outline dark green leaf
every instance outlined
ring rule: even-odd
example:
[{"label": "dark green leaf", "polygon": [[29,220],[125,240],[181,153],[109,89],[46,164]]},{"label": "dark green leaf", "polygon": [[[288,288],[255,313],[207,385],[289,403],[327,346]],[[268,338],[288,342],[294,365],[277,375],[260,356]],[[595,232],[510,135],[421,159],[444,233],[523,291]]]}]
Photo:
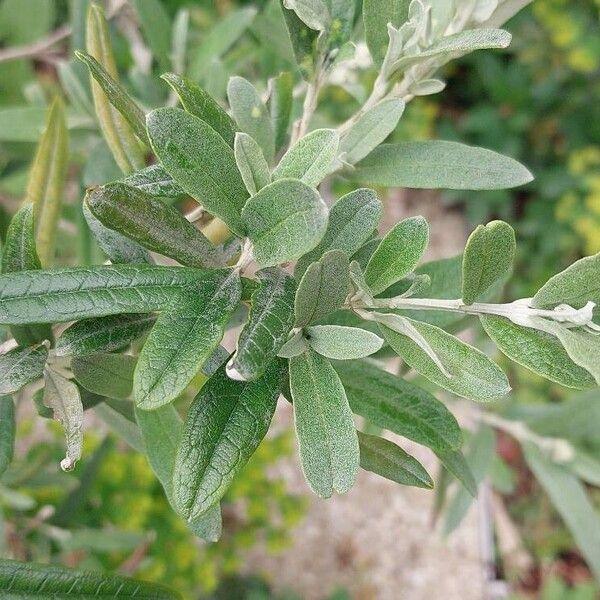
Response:
[{"label": "dark green leaf", "polygon": [[38,379],[43,375],[43,371],[48,355],[48,346],[46,342],[35,346],[23,348],[16,348],[4,354],[0,355],[0,395],[11,394],[18,391],[27,384]]},{"label": "dark green leaf", "polygon": [[16,426],[15,419],[15,405],[12,397],[8,396],[4,396],[0,398],[0,475],[4,474],[13,459]]},{"label": "dark green leaf", "polygon": [[118,399],[127,399],[132,395],[133,377],[137,361],[135,357],[128,355],[104,353],[95,353],[74,357],[72,361],[72,370],[77,381],[87,390],[98,395]]},{"label": "dark green leaf", "polygon": [[284,4],[284,0],[281,0],[282,10],[293,49],[297,64],[304,79],[308,80],[313,76],[316,53],[316,45],[318,36],[318,32],[306,26],[293,10],[285,8]]}]

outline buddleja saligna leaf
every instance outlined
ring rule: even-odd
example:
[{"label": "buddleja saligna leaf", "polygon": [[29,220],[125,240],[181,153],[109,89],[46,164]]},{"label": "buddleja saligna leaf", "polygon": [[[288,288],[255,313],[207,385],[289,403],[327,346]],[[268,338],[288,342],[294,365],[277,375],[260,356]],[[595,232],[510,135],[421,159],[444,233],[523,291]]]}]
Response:
[{"label": "buddleja saligna leaf", "polygon": [[225,262],[216,247],[211,244],[199,230],[174,208],[138,189],[116,182],[95,189],[89,192],[85,201],[90,210],[103,225],[133,240],[148,249],[174,259],[186,266],[199,267],[209,267],[222,266]]},{"label": "buddleja saligna leaf", "polygon": [[438,451],[435,452],[447,471],[457,478],[469,494],[476,499],[477,496],[477,483],[469,465],[460,450]]},{"label": "buddleja saligna leaf", "polygon": [[321,258],[326,251],[333,250],[342,250],[350,257],[358,251],[374,232],[380,220],[383,210],[383,205],[373,190],[365,189],[358,189],[342,197],[331,207],[327,229],[321,241],[315,249],[302,256],[295,266],[295,277],[301,277],[311,263]]},{"label": "buddleja saligna leaf", "polygon": [[161,310],[168,306],[185,286],[201,280],[211,281],[212,274],[206,271],[184,267],[178,268],[149,265],[107,265],[107,266],[63,268],[50,271],[14,273],[0,276],[0,324],[17,324],[67,322],[80,319],[126,313],[144,313]]},{"label": "buddleja saligna leaf", "polygon": [[431,448],[435,451],[446,452],[459,449],[462,443],[462,434],[455,418],[442,403],[429,393],[416,385],[384,371],[368,361],[336,361],[335,366],[345,388],[353,412],[366,418],[369,422]]},{"label": "buddleja saligna leaf", "polygon": [[238,132],[235,137],[234,150],[235,157],[238,168],[247,189],[250,195],[254,195],[261,189],[271,183],[271,175],[270,170],[260,147],[249,135],[242,132]]},{"label": "buddleja saligna leaf", "polygon": [[380,350],[384,342],[382,338],[370,332],[360,328],[331,325],[319,325],[306,328],[306,334],[309,346],[317,353],[328,358],[338,360],[352,360],[366,357]]},{"label": "buddleja saligna leaf", "polygon": [[181,103],[186,111],[199,118],[212,127],[224,140],[229,146],[233,147],[235,135],[237,128],[236,124],[222,107],[203,89],[192,81],[179,76],[173,73],[166,73],[160,76],[168,83],[178,96]]},{"label": "buddleja saligna leaf", "polygon": [[484,226],[480,225],[474,230],[468,240],[463,257],[463,267],[462,299],[465,304],[470,304],[481,299],[482,295],[498,282],[504,280],[512,271],[516,248],[515,234],[513,228],[503,221],[493,221]]},{"label": "buddleja saligna leaf", "polygon": [[242,211],[242,218],[249,238],[253,245],[253,255],[259,266],[266,267],[297,259],[308,250],[312,249],[319,243],[327,227],[327,207],[317,192],[306,184],[298,180],[290,179],[281,179],[265,187],[248,200]]},{"label": "buddleja saligna leaf", "polygon": [[53,259],[57,225],[62,210],[63,192],[69,155],[68,132],[66,123],[64,107],[62,102],[58,96],[53,102],[48,111],[45,130],[38,145],[31,169],[27,186],[25,203],[33,203],[35,217],[37,250],[41,263],[45,267],[50,265]]},{"label": "buddleja saligna leaf", "polygon": [[135,598],[141,600],[180,600],[180,595],[160,585],[140,581],[120,576],[82,571],[77,571],[54,565],[40,565],[30,562],[26,563],[3,559],[0,562],[0,590],[10,598],[16,600],[33,600],[37,598],[59,598],[72,599],[90,598],[124,600]]},{"label": "buddleja saligna leaf", "polygon": [[99,352],[113,352],[122,349],[149,331],[156,320],[156,316],[152,314],[125,314],[123,315],[113,315],[79,321],[75,323],[62,332],[56,343],[55,352],[56,356],[67,356],[89,354]]},{"label": "buddleja saligna leaf", "polygon": [[114,79],[94,57],[82,51],[75,51],[75,56],[80,60],[88,67],[90,74],[102,90],[108,100],[127,122],[137,137],[143,142],[148,143],[148,139],[145,126],[145,114],[129,95],[119,82]]},{"label": "buddleja saligna leaf", "polygon": [[4,473],[12,461],[14,452],[14,445],[16,429],[15,414],[15,405],[12,397],[3,395],[0,399],[0,476]]},{"label": "buddleja saligna leaf", "polygon": [[419,216],[409,218],[399,222],[384,238],[371,257],[365,271],[366,281],[374,295],[380,293],[410,273],[415,269],[427,246],[429,238],[428,225],[424,218]]},{"label": "buddleja saligna leaf", "polygon": [[389,40],[387,30],[387,24],[391,23],[394,27],[398,28],[408,20],[408,9],[410,4],[410,0],[363,0],[363,16],[365,29],[366,41],[373,60],[377,66],[381,66],[387,50]]},{"label": "buddleja saligna leaf", "polygon": [[[18,211],[11,220],[7,231],[2,256],[0,273],[6,273],[41,269],[41,264],[37,254],[35,238],[34,208],[32,204],[27,204]],[[46,340],[53,341],[53,334],[51,328],[47,325],[32,325],[28,326],[11,326],[11,332],[20,346],[28,346]]]},{"label": "buddleja saligna leaf", "polygon": [[163,165],[155,164],[149,166],[126,177],[121,181],[127,185],[139,189],[147,194],[164,198],[179,198],[186,195],[182,188],[178,185],[162,166]]},{"label": "buddleja saligna leaf", "polygon": [[207,211],[223,219],[233,232],[239,235],[244,235],[244,227],[240,215],[248,197],[245,186],[237,168],[233,150],[212,127],[200,119],[180,109],[174,108],[163,108],[152,111],[147,117],[148,133],[154,150],[166,170],[185,191],[198,200]]},{"label": "buddleja saligna leaf", "polygon": [[64,471],[71,471],[81,456],[83,440],[83,407],[77,386],[50,367],[45,367],[44,372],[44,379],[45,383],[43,400],[45,405],[53,411],[53,415],[61,424],[64,431],[66,443],[66,455],[60,464]]},{"label": "buddleja saligna leaf", "polygon": [[133,384],[133,376],[137,361],[135,357],[129,355],[105,353],[95,353],[74,357],[71,366],[76,379],[83,387],[92,393],[111,398],[124,400],[131,396]]},{"label": "buddleja saligna leaf", "polygon": [[281,0],[282,10],[298,67],[302,75],[305,80],[310,80],[314,72],[315,61],[316,57],[316,45],[319,32],[307,27],[292,9],[287,9],[283,0]]},{"label": "buddleja saligna leaf", "polygon": [[220,270],[212,271],[210,279],[191,285],[183,290],[166,311],[161,314],[146,341],[140,355],[134,378],[134,397],[138,407],[145,410],[151,410],[174,400],[187,386],[221,341],[226,324],[241,299],[241,283],[238,271]]},{"label": "buddleja saligna leaf", "polygon": [[[144,159],[140,144],[128,122],[112,104],[100,85],[90,75],[91,81],[92,93],[99,123],[106,142],[122,172],[128,174],[144,167]],[[108,28],[102,8],[95,4],[91,4],[88,10],[86,36],[86,47],[88,54],[97,61],[114,81],[118,81],[118,74],[111,46]]]},{"label": "buddleja saligna leaf", "polygon": [[555,336],[545,332],[517,325],[506,319],[489,315],[479,317],[486,332],[503,354],[515,362],[548,379],[567,387],[577,389],[588,389],[596,386],[593,376],[585,369],[575,364],[568,355],[561,343]]},{"label": "buddleja saligna leaf", "polygon": [[275,151],[277,152],[281,149],[285,142],[287,137],[290,121],[293,103],[293,78],[291,73],[284,72],[269,80],[269,88],[270,92],[269,96],[268,105],[275,137]]},{"label": "buddleja saligna leaf", "polygon": [[281,268],[275,267],[257,272],[261,286],[252,294],[250,315],[238,338],[236,351],[227,366],[228,377],[239,380],[252,380],[261,376],[267,367],[275,358],[285,342],[294,324],[294,301],[296,286],[294,278]]},{"label": "buddleja saligna leaf", "polygon": [[39,345],[23,348],[16,348],[4,354],[0,355],[0,395],[12,394],[18,391],[25,385],[42,377],[45,364],[48,357],[48,343],[38,344]]},{"label": "buddleja saligna leaf", "polygon": [[220,500],[233,480],[250,458],[266,434],[273,416],[285,373],[285,361],[275,360],[260,379],[249,382],[238,382],[227,377],[224,367],[217,371],[195,398],[188,412],[175,464],[173,480],[173,492],[175,503],[180,513],[188,520],[193,520],[206,513]]},{"label": "buddleja saligna leaf", "polygon": [[428,489],[433,489],[434,483],[430,476],[422,465],[414,458],[397,445],[386,439],[358,432],[358,436],[360,448],[360,466],[365,470],[373,472],[378,475],[400,484]]},{"label": "buddleja saligna leaf", "polygon": [[310,487],[318,495],[326,498],[331,496],[333,492],[346,493],[354,483],[358,471],[360,457],[357,433],[354,427],[352,415],[343,386],[337,374],[327,359],[309,349],[308,351],[291,359],[289,363],[290,373],[290,387],[293,400],[295,426],[303,472]]},{"label": "buddleja saligna leaf", "polygon": [[273,172],[273,179],[291,178],[298,179],[312,187],[317,187],[329,172],[331,164],[337,153],[339,144],[339,137],[336,131],[332,129],[319,129],[311,132],[302,138],[286,152]]},{"label": "buddleja saligna leaf", "polygon": [[342,250],[332,250],[325,253],[322,258],[309,266],[299,283],[295,299],[295,327],[304,327],[325,317],[342,306],[350,290],[350,281],[348,257]]}]

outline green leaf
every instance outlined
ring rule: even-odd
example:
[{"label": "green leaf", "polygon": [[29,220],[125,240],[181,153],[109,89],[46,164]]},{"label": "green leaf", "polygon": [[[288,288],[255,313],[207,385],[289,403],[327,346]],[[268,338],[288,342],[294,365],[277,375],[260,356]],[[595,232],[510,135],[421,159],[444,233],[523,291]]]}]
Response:
[{"label": "green leaf", "polygon": [[600,276],[600,252],[598,254],[578,260],[566,269],[551,278],[535,295],[532,302],[532,306],[542,308],[552,308],[563,303],[578,308],[585,306],[590,300],[600,307],[600,288],[597,281]]},{"label": "green leaf", "polygon": [[487,334],[507,357],[517,363],[550,380],[570,388],[585,389],[596,387],[594,378],[588,371],[574,363],[570,358],[557,338],[545,332],[517,325],[506,319],[489,315],[480,316],[481,322]]},{"label": "green leaf", "polygon": [[391,23],[394,27],[398,28],[408,20],[408,11],[411,0],[363,0],[363,17],[367,44],[374,62],[377,66],[381,66],[387,50],[389,39],[387,29],[387,24]]},{"label": "green leaf", "polygon": [[250,382],[237,382],[227,377],[223,367],[213,375],[193,401],[188,413],[176,459],[173,481],[174,499],[180,513],[188,520],[193,520],[204,514],[220,500],[233,480],[250,458],[266,434],[275,409],[285,371],[284,361],[274,361],[260,379]]},{"label": "green leaf", "polygon": [[356,165],[356,169],[352,173],[352,179],[375,186],[469,190],[491,190],[517,187],[532,181],[533,177],[525,167],[513,159],[483,148],[469,146],[454,142],[436,141],[407,142],[398,144],[383,144]]},{"label": "green leaf", "polygon": [[324,235],[327,225],[327,207],[317,192],[306,184],[294,179],[281,179],[265,187],[248,200],[242,211],[242,219],[253,246],[254,258],[260,267],[274,266],[283,262],[295,260],[316,246]]},{"label": "green leaf", "polygon": [[93,598],[100,600],[129,600],[135,598],[141,600],[177,600],[181,596],[162,586],[114,575],[73,570],[53,565],[50,566],[0,559],[0,589],[11,600],[32,600],[38,598],[72,598],[76,599]]},{"label": "green leaf", "polygon": [[524,454],[528,465],[549,496],[554,506],[571,532],[579,549],[596,578],[600,578],[600,518],[589,499],[583,486],[579,480],[562,466],[554,464],[547,459],[537,447],[527,443],[524,447]]},{"label": "green leaf", "polygon": [[[100,85],[90,75],[92,91],[97,117],[104,137],[118,165],[124,174],[128,174],[144,167],[144,157],[139,143],[130,125],[120,112],[112,104]],[[102,7],[92,3],[89,8],[87,17],[86,40],[86,50],[104,69],[109,76],[117,83],[118,73],[111,46],[110,35]]]},{"label": "green leaf", "polygon": [[284,72],[269,80],[269,85],[270,93],[268,102],[268,106],[275,138],[275,151],[277,152],[282,148],[286,141],[289,127],[293,104],[293,89],[294,81],[291,73]]},{"label": "green leaf", "polygon": [[296,62],[302,75],[305,80],[310,80],[314,72],[318,32],[306,26],[304,22],[300,19],[294,11],[285,7],[284,0],[281,0],[282,11],[292,46]]},{"label": "green leaf", "polygon": [[90,74],[99,86],[112,106],[119,112],[129,125],[137,137],[143,142],[148,143],[148,139],[145,126],[145,114],[129,95],[119,82],[114,79],[110,75],[94,57],[82,51],[75,51],[75,56],[84,63],[88,67]]},{"label": "green leaf", "polygon": [[252,137],[261,148],[268,163],[271,164],[274,156],[275,140],[273,128],[268,110],[252,84],[242,77],[235,76],[229,79],[227,94],[232,113],[240,129]]},{"label": "green leaf", "polygon": [[45,364],[48,357],[48,343],[38,344],[39,345],[23,348],[16,348],[4,354],[0,355],[0,395],[5,395],[17,392],[24,386],[42,377]]},{"label": "green leaf", "polygon": [[181,77],[173,73],[166,73],[161,76],[171,87],[177,94],[181,103],[186,111],[199,118],[212,127],[223,139],[229,146],[233,147],[235,135],[237,127],[234,121],[216,101],[202,88],[190,80]]},{"label": "green leaf", "polygon": [[428,225],[425,219],[419,216],[406,219],[399,222],[384,238],[371,257],[365,271],[365,279],[373,294],[379,294],[414,270],[426,249],[429,239]]},{"label": "green leaf", "polygon": [[312,29],[318,31],[323,31],[327,29],[330,23],[331,19],[328,3],[324,0],[283,0],[284,6],[289,9],[292,9],[305,24]]},{"label": "green leaf", "polygon": [[11,396],[4,396],[0,398],[0,476],[4,473],[12,461],[14,452],[14,446],[16,429],[15,414],[15,405]]},{"label": "green leaf", "polygon": [[[27,204],[14,215],[7,230],[3,249],[0,273],[6,273],[41,269],[41,264],[37,254],[35,239],[34,208],[32,204]],[[11,332],[20,346],[29,346],[45,340],[53,341],[53,334],[51,328],[45,324],[21,327],[16,326],[11,328]]]},{"label": "green leaf", "polygon": [[260,146],[249,135],[239,131],[235,136],[234,153],[239,172],[250,195],[254,195],[261,189],[271,183],[271,173]]},{"label": "green leaf", "polygon": [[304,136],[286,152],[273,172],[273,179],[278,180],[284,178],[290,178],[299,179],[311,187],[317,187],[330,171],[331,164],[338,153],[339,137],[336,131],[332,129],[317,129]]},{"label": "green leaf", "polygon": [[336,372],[327,359],[310,350],[305,353],[289,360],[290,378],[290,387],[293,401],[295,428],[299,446],[300,459],[305,477],[312,490],[321,497],[328,498],[336,491],[341,494],[349,491],[355,481],[359,467],[360,455],[357,434],[344,388]]},{"label": "green leaf", "polygon": [[53,411],[53,417],[59,421],[63,429],[66,443],[66,454],[60,465],[64,471],[71,471],[81,456],[83,441],[83,408],[78,388],[73,382],[67,379],[51,368],[47,367],[44,370],[44,378],[45,384],[43,398],[43,404]]},{"label": "green leaf", "polygon": [[159,68],[163,71],[169,68],[171,51],[172,46],[171,41],[171,25],[169,16],[165,9],[165,5],[159,0],[134,0],[134,4],[137,15],[139,19],[142,31],[151,49],[154,56],[158,62]]},{"label": "green leaf", "polygon": [[85,201],[91,212],[104,226],[114,230],[148,249],[174,259],[183,265],[197,267],[212,267],[224,265],[224,261],[216,247],[191,223],[174,208],[138,189],[116,182],[95,189],[87,194]]},{"label": "green leaf", "polygon": [[[94,413],[119,437],[133,449],[138,452],[143,453],[144,451],[143,439],[139,428],[129,415],[124,415],[121,411],[110,406],[107,402],[102,402],[93,407]],[[131,407],[131,403],[127,401],[127,405]]]},{"label": "green leaf", "polygon": [[358,328],[333,325],[319,325],[306,328],[306,334],[309,346],[316,352],[330,359],[343,360],[352,360],[366,357],[380,350],[384,342],[382,338],[368,331]]},{"label": "green leaf", "polygon": [[[78,61],[71,59],[58,64],[58,73],[61,86],[65,92],[71,106],[83,115],[88,115],[94,118],[94,108],[90,92],[87,84],[88,80],[87,76]],[[80,46],[73,47],[82,47],[85,42]],[[83,3],[78,4],[83,7]],[[85,23],[85,14],[83,19]]]},{"label": "green leaf", "polygon": [[160,108],[149,113],[147,117],[148,133],[154,150],[167,171],[186,192],[200,201],[206,210],[224,220],[234,233],[242,235],[244,231],[240,215],[248,195],[242,179],[237,168],[233,151],[222,138],[210,125],[196,117],[177,108]]},{"label": "green leaf", "polygon": [[342,137],[339,150],[341,154],[345,153],[344,161],[352,165],[363,159],[382,143],[395,129],[405,109],[405,102],[398,98],[388,98],[380,102],[364,113],[360,117]]},{"label": "green leaf", "polygon": [[333,250],[342,250],[349,256],[355,254],[369,238],[379,223],[383,210],[383,205],[373,190],[365,189],[358,189],[340,198],[332,207],[330,211],[327,229],[321,241],[316,248],[303,256],[296,265],[295,272],[296,277],[301,277],[311,263],[321,258],[326,251]]},{"label": "green leaf", "polygon": [[278,267],[261,270],[257,274],[261,283],[257,290],[252,294],[250,315],[239,336],[235,353],[227,365],[227,376],[237,380],[254,380],[261,376],[267,367],[275,358],[285,342],[294,324],[294,313],[293,306],[296,289],[295,280],[285,271]]},{"label": "green leaf", "polygon": [[456,419],[441,402],[428,392],[405,380],[386,372],[369,362],[364,360],[355,362],[341,361],[336,363],[335,367],[344,385],[353,412],[364,417],[371,423],[426,446],[437,452],[448,452],[460,448],[462,441],[462,435]]},{"label": "green leaf", "polygon": [[311,264],[304,274],[299,284],[295,300],[295,327],[304,327],[325,317],[339,308],[343,305],[350,290],[350,282],[348,258],[346,254],[340,250],[332,250],[325,253],[320,260]]},{"label": "green leaf", "polygon": [[460,481],[463,486],[473,498],[477,498],[477,483],[465,458],[460,450],[453,450],[451,451],[436,451],[436,454],[446,469]]},{"label": "green leaf", "polygon": [[170,402],[182,393],[205,362],[217,347],[223,337],[225,326],[241,299],[241,283],[238,271],[219,270],[211,272],[212,278],[184,288],[168,309],[160,315],[141,350],[134,378],[134,397],[138,407],[145,410],[151,410]]},{"label": "green leaf", "polygon": [[63,331],[56,343],[55,353],[58,357],[89,354],[100,352],[107,353],[121,350],[148,332],[156,320],[156,316],[151,314],[127,314],[123,315],[114,315],[78,321]]},{"label": "green leaf", "polygon": [[464,252],[462,269],[463,273],[462,294],[463,302],[468,305],[480,300],[482,295],[498,282],[505,280],[512,271],[516,248],[515,234],[513,228],[508,224],[502,221],[493,221],[484,226],[480,224],[473,232],[469,238]]},{"label": "green leaf", "polygon": [[[440,361],[436,361],[423,349],[422,345],[404,333],[399,333],[385,326],[381,327],[385,340],[402,358],[410,366],[428,379],[459,396],[478,401],[487,402],[499,399],[509,393],[511,388],[507,378],[501,369],[482,352],[441,329],[429,324],[406,319],[409,323],[433,350]],[[440,369],[439,362],[443,365],[444,370]]]},{"label": "green leaf", "polygon": [[173,179],[162,166],[158,164],[154,164],[149,166],[126,177],[121,181],[126,185],[136,188],[147,194],[164,198],[178,198],[185,196],[185,192],[177,185]]},{"label": "green leaf", "polygon": [[360,447],[360,465],[364,470],[372,472],[402,485],[413,486],[428,489],[433,489],[434,483],[430,476],[421,464],[414,458],[394,443],[386,439],[358,432],[358,436]]},{"label": "green leaf", "polygon": [[14,273],[0,276],[0,324],[14,324],[67,322],[87,318],[126,313],[145,313],[164,309],[173,301],[183,287],[202,280],[210,282],[212,275],[208,271],[183,267],[179,268],[149,265],[108,265],[92,267],[61,268],[50,271]]},{"label": "green leaf", "polygon": [[278,357],[290,359],[303,353],[309,349],[308,342],[302,331],[297,331],[282,347],[278,353]]},{"label": "green leaf", "polygon": [[100,353],[94,353],[74,357],[71,365],[75,378],[84,388],[93,393],[110,398],[121,399],[126,399],[131,396],[133,384],[133,376],[137,361],[136,357],[122,354]]},{"label": "green leaf", "polygon": [[30,172],[27,186],[25,203],[33,203],[36,228],[36,244],[41,264],[45,267],[51,264],[54,256],[54,251],[57,225],[62,210],[63,194],[69,155],[68,132],[65,119],[65,110],[62,102],[58,96],[50,107],[47,114],[46,127],[37,147]]}]

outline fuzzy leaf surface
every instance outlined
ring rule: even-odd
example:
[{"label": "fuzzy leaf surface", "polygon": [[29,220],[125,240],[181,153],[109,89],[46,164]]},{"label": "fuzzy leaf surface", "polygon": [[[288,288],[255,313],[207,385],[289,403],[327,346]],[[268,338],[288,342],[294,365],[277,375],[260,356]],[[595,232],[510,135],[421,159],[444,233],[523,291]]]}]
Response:
[{"label": "fuzzy leaf surface", "polygon": [[235,137],[234,148],[234,153],[239,172],[250,195],[254,195],[261,189],[271,183],[271,175],[270,170],[260,146],[247,134],[242,132],[238,132]]},{"label": "fuzzy leaf surface", "polygon": [[48,347],[44,344],[37,344],[39,345],[23,348],[16,348],[4,354],[0,355],[0,395],[12,394],[18,391],[27,384],[38,379],[43,375],[43,371],[48,355]]},{"label": "fuzzy leaf surface", "polygon": [[366,330],[360,328],[331,325],[316,325],[306,329],[309,346],[317,353],[328,358],[336,360],[352,360],[366,357],[380,350],[384,342],[382,338]]}]

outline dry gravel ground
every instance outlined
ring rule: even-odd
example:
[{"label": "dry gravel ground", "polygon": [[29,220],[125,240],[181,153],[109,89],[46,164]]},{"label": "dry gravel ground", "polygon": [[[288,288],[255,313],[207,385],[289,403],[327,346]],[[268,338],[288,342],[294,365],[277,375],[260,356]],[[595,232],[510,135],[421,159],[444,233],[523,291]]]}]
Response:
[{"label": "dry gravel ground", "polygon": [[[291,548],[279,556],[271,556],[262,548],[255,548],[248,554],[245,568],[248,572],[264,574],[277,590],[292,589],[306,600],[323,600],[337,585],[346,588],[355,600],[480,600],[482,596],[482,570],[480,565],[476,508],[472,508],[460,529],[446,541],[431,527],[431,512],[434,494],[426,490],[404,487],[362,471],[354,488],[346,495],[324,500],[312,496],[304,481],[295,455],[278,466],[278,474],[284,478],[292,490],[310,498],[310,506],[306,518],[293,534],[294,541]],[[431,193],[400,192],[386,202],[387,227],[404,217],[421,214],[430,222],[431,238],[427,259],[452,256],[462,252],[466,236],[466,227],[459,212],[444,209],[439,199]],[[400,439],[400,444],[419,459],[433,476],[437,471],[437,462],[432,452]],[[275,420],[278,425],[292,427],[292,409],[286,402],[282,401]]]}]

